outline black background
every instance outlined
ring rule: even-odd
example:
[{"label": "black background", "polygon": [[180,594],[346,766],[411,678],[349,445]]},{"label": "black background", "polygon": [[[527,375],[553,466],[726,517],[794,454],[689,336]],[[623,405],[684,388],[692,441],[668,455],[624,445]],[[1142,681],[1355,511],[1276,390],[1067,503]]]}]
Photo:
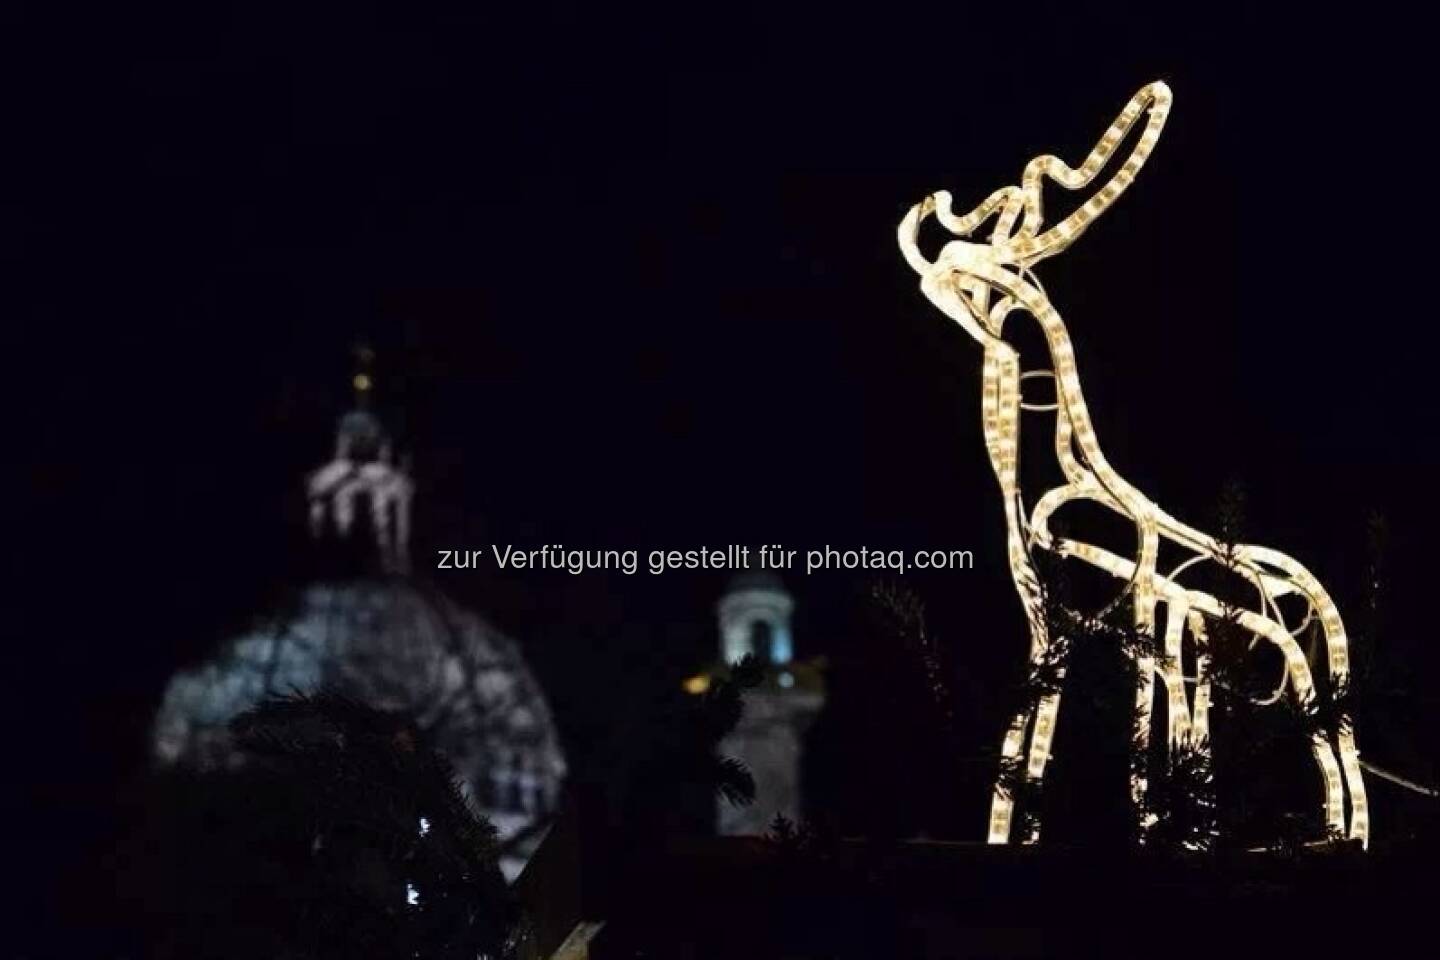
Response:
[{"label": "black background", "polygon": [[[1177,97],[1165,137],[1133,189],[1081,242],[1039,271],[1070,326],[1099,436],[1116,468],[1179,516],[1207,525],[1223,483],[1238,477],[1249,491],[1249,539],[1286,549],[1349,601],[1362,584],[1367,511],[1388,517],[1389,657],[1413,664],[1417,687],[1437,664],[1424,627],[1435,522],[1426,505],[1434,469],[1431,334],[1430,54],[1418,19],[1376,6],[1266,13],[1221,8],[1123,10],[1112,5],[606,6],[271,5],[255,2],[12,12],[4,131],[5,375],[21,496],[10,580],[19,604],[4,671],[18,712],[7,799],[41,811],[21,845],[37,852],[26,893],[56,918],[76,904],[52,897],[52,882],[91,874],[110,827],[95,811],[140,762],[149,719],[168,675],[244,620],[286,571],[301,476],[329,454],[334,420],[348,405],[351,344],[364,338],[378,350],[377,401],[414,462],[420,568],[525,641],[577,752],[587,740],[585,671],[599,656],[631,657],[646,676],[681,677],[715,649],[712,609],[724,578],[426,572],[433,548],[497,544],[683,548],[738,543],[973,549],[975,571],[914,580],[976,698],[976,749],[999,734],[982,692],[1015,676],[1027,641],[1003,560],[1001,506],[979,434],[979,349],[924,300],[895,246],[894,227],[911,204],[942,186],[963,206],[1010,182],[1038,152],[1079,160],[1134,89],[1163,77]],[[864,660],[848,643],[855,576],[791,577],[800,605],[798,652]]]}]

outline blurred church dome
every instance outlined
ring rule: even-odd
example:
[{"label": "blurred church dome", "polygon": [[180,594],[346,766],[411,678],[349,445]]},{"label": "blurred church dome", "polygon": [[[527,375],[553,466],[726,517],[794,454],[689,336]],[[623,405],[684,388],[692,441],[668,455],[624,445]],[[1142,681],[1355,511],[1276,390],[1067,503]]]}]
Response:
[{"label": "blurred church dome", "polygon": [[268,696],[328,689],[379,707],[409,712],[455,766],[476,805],[495,824],[505,851],[501,866],[512,880],[541,838],[567,769],[547,701],[515,642],[476,614],[451,601],[435,587],[409,574],[408,541],[413,484],[405,471],[390,462],[390,442],[376,418],[362,408],[341,420],[334,458],[308,478],[310,529],[316,542],[369,561],[351,566],[352,576],[322,578],[302,589],[297,604],[253,631],[227,641],[207,662],[172,677],[155,722],[153,749],[159,762],[204,767],[236,762],[229,749],[228,721]]}]

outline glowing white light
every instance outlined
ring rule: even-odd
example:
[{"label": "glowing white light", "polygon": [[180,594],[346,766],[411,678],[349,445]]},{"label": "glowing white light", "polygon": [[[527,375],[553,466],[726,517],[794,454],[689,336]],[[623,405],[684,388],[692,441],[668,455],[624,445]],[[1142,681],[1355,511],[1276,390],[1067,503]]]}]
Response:
[{"label": "glowing white light", "polygon": [[[1085,561],[1125,582],[1133,597],[1135,629],[1154,635],[1157,604],[1166,604],[1163,663],[1143,656],[1138,664],[1136,702],[1142,717],[1142,742],[1157,721],[1150,708],[1156,671],[1165,685],[1165,721],[1170,751],[1186,743],[1208,757],[1210,678],[1204,619],[1224,616],[1228,609],[1212,595],[1178,585],[1181,570],[1205,560],[1229,566],[1258,585],[1258,609],[1238,612],[1238,626],[1277,647],[1284,656],[1285,671],[1277,696],[1287,687],[1303,706],[1316,699],[1315,681],[1296,634],[1313,620],[1320,622],[1326,641],[1326,672],[1333,691],[1348,680],[1348,645],[1340,614],[1316,578],[1293,559],[1267,548],[1243,545],[1231,557],[1214,538],[1176,520],[1121,477],[1102,454],[1084,399],[1069,333],[1033,272],[1034,265],[1066,248],[1128,188],[1157,142],[1172,103],[1170,88],[1158,81],[1138,91],[1085,159],[1074,169],[1051,154],[1035,158],[1025,167],[1020,185],[1000,188],[965,215],[954,214],[951,194],[939,190],[908,211],[898,230],[901,250],[928,298],[983,346],[981,409],[984,442],[1001,488],[1007,524],[1007,556],[1031,631],[1031,664],[1038,664],[1050,645],[1032,547]],[[1066,483],[1039,496],[1031,516],[1025,517],[1018,475],[1020,381],[1046,372],[1055,379],[1055,449]],[[1345,831],[1347,790],[1349,803],[1348,837],[1367,842],[1370,816],[1351,718],[1340,713],[1335,730],[1317,732],[1310,746],[1324,787],[1323,814],[1331,828]],[[1135,524],[1139,546],[1133,561],[1086,543],[1052,537],[1047,519],[1063,504],[1083,499],[1098,503]],[[1026,774],[1037,783],[1043,775],[1058,714],[1059,694],[1042,694],[1007,727],[1001,756],[1016,761],[1030,732]],[[1090,198],[1057,224],[1043,231],[1042,185],[1047,178],[1070,190],[1085,190],[1106,167],[1119,144],[1143,121],[1130,155]],[[1006,317],[1016,310],[1031,314],[1043,329],[1053,364],[1052,371],[1020,372],[1017,352],[1001,336]],[[1009,842],[1015,804],[997,782],[992,802],[988,838],[991,843]],[[917,241],[921,221],[931,214],[957,238],[947,243],[933,262],[922,256]],[[1293,630],[1286,625],[1274,601],[1291,594],[1307,602],[1310,614]],[[1162,539],[1194,554],[1167,576],[1156,569]],[[1195,658],[1196,677],[1184,678],[1181,666],[1188,636]],[[1143,800],[1147,784],[1144,772],[1135,773],[1131,785],[1135,802]],[[992,216],[996,220],[987,242],[969,237]],[[1173,430],[1166,438],[1181,447],[1188,438]],[[1187,682],[1194,685],[1193,704],[1186,692]],[[1038,839],[1038,825],[1026,839]]]},{"label": "glowing white light", "polygon": [[430,823],[426,817],[419,817],[419,833],[422,837],[428,834],[430,827]]},{"label": "glowing white light", "polygon": [[419,904],[419,894],[415,887],[411,884],[407,883],[407,904],[413,906]]}]

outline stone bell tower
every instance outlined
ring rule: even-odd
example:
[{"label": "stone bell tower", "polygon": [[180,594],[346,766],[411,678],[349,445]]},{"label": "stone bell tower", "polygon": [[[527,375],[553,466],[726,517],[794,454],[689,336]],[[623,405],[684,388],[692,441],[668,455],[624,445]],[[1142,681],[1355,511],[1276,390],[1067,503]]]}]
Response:
[{"label": "stone bell tower", "polygon": [[764,835],[778,813],[795,822],[802,816],[801,767],[804,734],[824,703],[823,679],[814,663],[795,661],[790,621],[795,602],[777,576],[764,572],[746,572],[735,577],[717,605],[722,658],[727,666],[752,653],[764,665],[764,678],[756,688],[746,692],[742,720],[720,745],[720,753],[741,760],[751,772],[756,784],[756,802],[746,807],[735,806],[722,799],[718,801],[718,832],[724,835]]}]

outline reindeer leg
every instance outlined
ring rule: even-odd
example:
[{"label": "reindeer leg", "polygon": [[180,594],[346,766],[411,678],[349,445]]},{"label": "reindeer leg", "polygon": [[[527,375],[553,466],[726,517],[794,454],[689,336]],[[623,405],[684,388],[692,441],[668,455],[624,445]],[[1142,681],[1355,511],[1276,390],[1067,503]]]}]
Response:
[{"label": "reindeer leg", "polygon": [[[1007,777],[1022,776],[1032,795],[1038,793],[1049,756],[1060,703],[1059,691],[1037,692],[1031,702],[1017,712],[1008,728],[1002,747],[1002,768],[992,799],[988,843],[1008,843],[1014,820],[1014,799],[1005,781]],[[1032,620],[1032,638],[1030,668],[1033,675],[1041,664],[1047,651],[1047,641],[1042,620]],[[1040,830],[1038,810],[1030,810],[1029,815],[1030,827],[1023,839],[1025,843],[1038,843]],[[1027,727],[1031,733],[1024,771],[1015,770],[1025,744]],[[1027,602],[1027,610],[1033,609],[1031,603]]]},{"label": "reindeer leg", "polygon": [[[1287,672],[1294,694],[1302,708],[1310,708],[1316,696],[1311,673],[1303,651],[1290,633],[1270,618],[1246,611],[1240,615],[1239,622],[1241,626],[1256,633],[1275,644],[1282,651],[1287,663]],[[1327,735],[1317,729],[1311,737],[1312,753],[1321,774],[1325,790],[1325,801],[1322,809],[1328,828],[1343,832],[1345,826],[1343,777]]]},{"label": "reindeer leg", "polygon": [[[1354,722],[1346,709],[1336,711],[1336,729],[1334,733],[1339,749],[1340,759],[1349,795],[1350,809],[1349,838],[1368,846],[1370,822],[1368,800],[1355,737]],[[1331,682],[1332,697],[1341,694],[1349,679],[1348,643],[1338,609],[1318,581],[1307,572],[1299,584],[1318,612],[1327,647],[1327,664]]]},{"label": "reindeer leg", "polygon": [[[1348,837],[1368,846],[1369,828],[1369,809],[1352,718],[1343,707],[1336,711],[1334,736],[1339,749],[1340,761],[1349,797],[1350,816]],[[1332,696],[1339,696],[1349,680],[1347,640],[1338,610],[1316,579],[1308,575],[1299,585],[1318,612],[1327,647],[1327,667],[1330,678]]]},{"label": "reindeer leg", "polygon": [[[1031,744],[1027,763],[1026,776],[1031,788],[1031,793],[1037,795],[1041,785],[1046,764],[1049,758],[1060,702],[1060,693],[1056,691],[1042,695],[1037,703],[1035,724],[1031,736]],[[1038,810],[1031,820],[1031,828],[1025,843],[1038,843],[1040,835]]]},{"label": "reindeer leg", "polygon": [[[1002,748],[1002,769],[992,799],[988,838],[988,843],[1008,843],[1013,823],[1015,803],[1006,777],[1023,776],[1032,793],[1038,790],[1048,756],[1059,704],[1059,692],[1037,692],[1030,702],[1017,711],[1006,733]],[[1012,523],[1009,552],[1013,579],[1025,610],[1031,633],[1029,667],[1032,679],[1041,666],[1048,651],[1049,642],[1039,579],[1018,532],[1018,523]],[[1036,843],[1039,837],[1038,811],[1029,811],[1031,826],[1023,842]],[[1015,769],[1024,746],[1027,728],[1031,729],[1030,745],[1023,773]],[[1007,511],[1013,520],[1015,512]]]},{"label": "reindeer leg", "polygon": [[[1033,794],[1039,788],[1048,758],[1059,706],[1059,692],[1037,692],[1031,702],[1017,712],[1008,728],[1002,747],[1002,769],[992,800],[988,839],[990,843],[1008,843],[1014,816],[1014,799],[1005,781],[1006,776],[1022,775]],[[1011,545],[1012,574],[1025,609],[1031,630],[1030,670],[1033,677],[1047,654],[1049,642],[1038,578],[1017,534]],[[1038,811],[1030,811],[1031,826],[1023,842],[1034,843],[1039,839]],[[1027,728],[1030,728],[1030,742],[1023,774],[1015,770],[1024,746]]]},{"label": "reindeer leg", "polygon": [[[1148,652],[1137,657],[1136,696],[1136,723],[1132,746],[1133,750],[1131,780],[1132,803],[1139,819],[1140,834],[1139,842],[1144,843],[1146,831],[1153,825],[1154,817],[1143,813],[1148,787],[1149,749],[1155,720],[1153,710],[1155,659]],[[1140,533],[1140,547],[1133,580],[1134,592],[1134,623],[1136,632],[1153,637],[1156,602],[1155,578],[1158,556],[1158,529],[1153,517],[1148,511],[1131,514]]]},{"label": "reindeer leg", "polygon": [[[1031,559],[1017,535],[1011,551],[1017,589],[1022,598],[1031,630],[1031,667],[1033,674],[1050,652],[1050,644],[1058,639],[1050,637],[1041,581]],[[1031,796],[1038,796],[1051,749],[1060,703],[1059,685],[1064,681],[1064,663],[1056,665],[1055,689],[1039,691],[1032,707],[1034,718],[1025,772],[1025,777]],[[1041,834],[1038,808],[1030,818],[1030,828],[1024,842],[1037,843]],[[1020,515],[1017,504],[1017,530]]]},{"label": "reindeer leg", "polygon": [[1004,844],[1009,842],[1015,804],[1010,787],[1006,782],[1010,769],[1019,759],[1024,742],[1025,734],[1031,715],[1035,713],[1036,705],[1032,703],[1016,713],[1006,733],[1001,749],[1002,767],[997,777],[992,797],[987,842],[991,844]]},{"label": "reindeer leg", "polygon": [[1176,750],[1191,740],[1191,720],[1188,701],[1184,688],[1183,667],[1183,638],[1189,607],[1182,601],[1172,599],[1167,602],[1165,642],[1165,657],[1162,671],[1167,693],[1167,742],[1172,759]]},{"label": "reindeer leg", "polygon": [[[1148,789],[1148,770],[1149,748],[1154,725],[1153,708],[1155,661],[1153,657],[1147,655],[1137,658],[1136,717],[1132,746],[1132,770],[1130,779],[1132,804],[1137,814],[1143,811]],[[1144,834],[1154,823],[1153,815],[1141,813],[1139,822],[1141,831],[1140,842],[1144,843]]]},{"label": "reindeer leg", "polygon": [[[1319,618],[1326,643],[1328,675],[1330,679],[1332,695],[1338,694],[1349,681],[1348,641],[1338,609],[1318,580],[1303,565],[1278,551],[1260,547],[1246,547],[1246,554],[1251,559],[1278,569],[1284,573],[1286,585],[1306,598]],[[1345,787],[1348,791],[1350,812],[1348,837],[1368,845],[1370,820],[1367,795],[1356,742],[1353,720],[1345,709],[1337,710],[1336,730],[1332,731],[1338,746]]]},{"label": "reindeer leg", "polygon": [[1208,637],[1200,611],[1191,610],[1188,615],[1189,626],[1196,645],[1196,686],[1192,713],[1191,736],[1195,748],[1203,754],[1208,762],[1210,753],[1208,717],[1211,700],[1210,657],[1208,650]]}]

